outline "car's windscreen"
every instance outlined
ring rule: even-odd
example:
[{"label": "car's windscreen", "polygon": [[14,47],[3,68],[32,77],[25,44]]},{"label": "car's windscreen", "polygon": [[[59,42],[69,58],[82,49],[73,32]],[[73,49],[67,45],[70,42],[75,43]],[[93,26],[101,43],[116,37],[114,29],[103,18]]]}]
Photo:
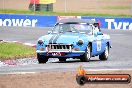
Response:
[{"label": "car's windscreen", "polygon": [[92,29],[92,26],[84,23],[79,23],[81,24],[60,24],[56,25],[53,29],[53,32],[61,33],[70,32],[81,32],[90,33]]}]

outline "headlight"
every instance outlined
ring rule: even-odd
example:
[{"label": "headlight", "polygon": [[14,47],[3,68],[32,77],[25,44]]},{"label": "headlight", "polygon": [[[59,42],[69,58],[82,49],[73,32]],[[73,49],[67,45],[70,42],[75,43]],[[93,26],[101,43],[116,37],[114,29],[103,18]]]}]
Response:
[{"label": "headlight", "polygon": [[79,40],[78,43],[78,45],[82,45],[83,44],[83,40]]},{"label": "headlight", "polygon": [[40,40],[39,39],[38,44],[42,45],[40,44],[43,44],[43,42],[44,41]]}]

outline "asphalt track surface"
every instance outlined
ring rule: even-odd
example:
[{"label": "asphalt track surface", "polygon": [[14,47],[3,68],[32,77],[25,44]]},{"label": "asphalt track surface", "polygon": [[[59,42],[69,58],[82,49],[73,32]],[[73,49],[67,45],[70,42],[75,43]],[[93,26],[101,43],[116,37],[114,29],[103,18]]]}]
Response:
[{"label": "asphalt track surface", "polygon": [[[8,66],[0,67],[0,74],[12,73],[19,72],[35,72],[52,71],[64,71],[71,70],[75,71],[81,64],[85,69],[93,69],[97,70],[106,69],[106,70],[111,69],[132,69],[132,30],[103,30],[102,32],[110,35],[111,37],[112,44],[112,48],[110,51],[110,55],[108,60],[106,61],[101,61],[97,58],[99,57],[92,57],[90,62],[80,62],[80,60],[74,59],[75,60],[70,59],[66,62],[58,62],[58,60],[44,64],[32,64],[20,66]],[[38,38],[43,35],[47,34],[47,31],[51,29],[52,28],[36,28],[24,27],[26,28],[20,27],[0,27],[0,40],[18,41],[22,42],[31,43],[35,44],[36,43]]]}]

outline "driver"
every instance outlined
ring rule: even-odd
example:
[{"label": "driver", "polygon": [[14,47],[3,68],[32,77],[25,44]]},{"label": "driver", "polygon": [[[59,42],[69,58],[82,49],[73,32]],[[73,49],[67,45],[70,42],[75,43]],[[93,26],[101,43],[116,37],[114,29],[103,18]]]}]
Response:
[{"label": "driver", "polygon": [[61,28],[63,31],[64,32],[72,32],[72,31],[69,24],[63,24]]}]

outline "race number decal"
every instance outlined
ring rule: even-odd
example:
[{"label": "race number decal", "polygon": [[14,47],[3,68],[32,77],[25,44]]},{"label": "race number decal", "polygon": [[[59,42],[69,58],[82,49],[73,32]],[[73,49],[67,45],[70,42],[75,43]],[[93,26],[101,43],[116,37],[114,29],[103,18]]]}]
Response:
[{"label": "race number decal", "polygon": [[101,51],[101,40],[97,40],[97,51]]}]

